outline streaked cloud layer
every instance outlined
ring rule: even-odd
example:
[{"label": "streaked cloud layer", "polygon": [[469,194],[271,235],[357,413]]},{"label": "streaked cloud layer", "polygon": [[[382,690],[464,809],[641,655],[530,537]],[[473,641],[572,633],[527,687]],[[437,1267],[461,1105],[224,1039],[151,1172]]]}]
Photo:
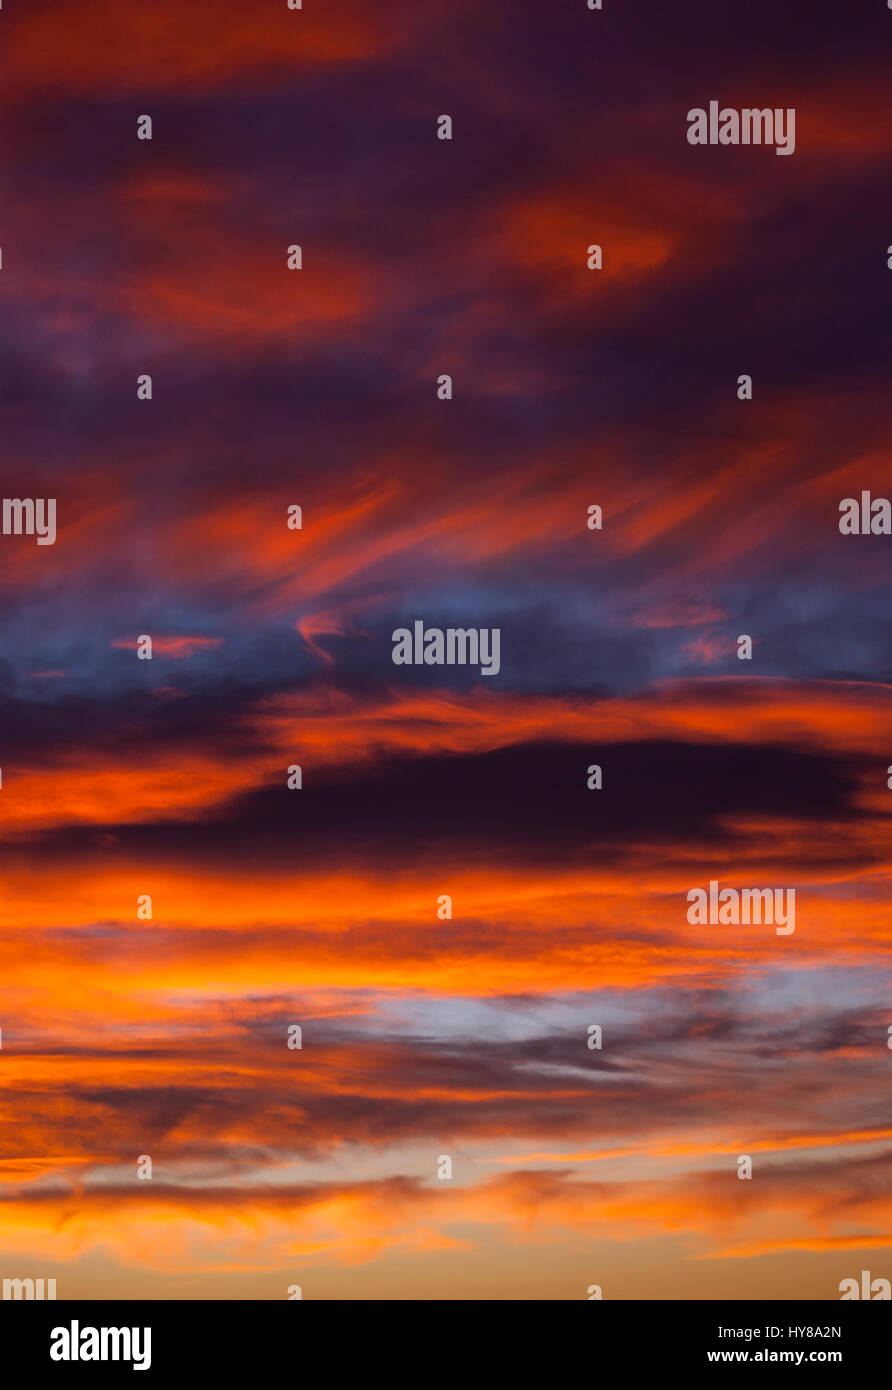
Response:
[{"label": "streaked cloud layer", "polygon": [[[0,536],[0,1067],[0,1273],[56,1276],[59,1297],[284,1298],[290,1283],[322,1298],[580,1298],[597,1282],[607,1297],[837,1298],[840,1278],[892,1262],[888,1080],[892,663],[888,538],[839,535],[839,499],[889,490],[887,206],[892,137],[884,124],[892,18],[829,6],[568,4],[263,5],[59,1],[3,13],[0,392],[5,495],[57,497],[57,544]],[[711,100],[797,107],[797,153],[689,147],[684,115]],[[414,621],[501,628],[501,673],[392,665],[391,631]],[[689,925],[685,894],[710,881],[796,889],[796,932]],[[453,114],[455,139],[436,141],[439,113]],[[604,270],[586,270],[588,244],[604,246]],[[738,634],[753,635],[754,661],[737,661]],[[753,402],[737,401],[739,374],[754,376]],[[436,399],[439,374],[454,377],[454,400]],[[136,400],[139,374],[152,374],[153,401]],[[737,1181],[741,1153],[753,1155],[754,1181]],[[604,530],[586,530],[589,505],[603,507]],[[453,1182],[436,1180],[441,1154],[454,1159]],[[141,113],[154,121],[152,142],[135,139]],[[152,1182],[135,1179],[141,1154],[153,1157]]]}]

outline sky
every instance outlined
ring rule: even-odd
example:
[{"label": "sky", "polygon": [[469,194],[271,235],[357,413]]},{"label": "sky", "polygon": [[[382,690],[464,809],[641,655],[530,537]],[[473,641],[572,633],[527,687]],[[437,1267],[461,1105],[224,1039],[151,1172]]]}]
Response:
[{"label": "sky", "polygon": [[[839,533],[842,499],[890,496],[891,10],[820,3],[529,0],[280,1],[9,0],[0,13],[0,408],[4,497],[56,498],[57,540],[0,534],[0,1276],[56,1278],[57,1298],[198,1299],[349,1299],[640,1299],[829,1299],[863,1270],[892,1279],[890,825],[892,806],[892,537]],[[414,624],[500,630],[501,668],[394,665],[392,634]],[[709,105],[795,109],[796,148],[690,145],[686,114]],[[795,929],[688,921],[688,893],[711,883],[795,891]]]}]

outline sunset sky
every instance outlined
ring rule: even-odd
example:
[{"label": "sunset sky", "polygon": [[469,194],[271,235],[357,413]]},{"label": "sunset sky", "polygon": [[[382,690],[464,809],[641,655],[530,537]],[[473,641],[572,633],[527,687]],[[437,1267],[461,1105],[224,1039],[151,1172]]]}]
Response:
[{"label": "sunset sky", "polygon": [[[843,1277],[892,1276],[892,854],[892,537],[840,535],[842,498],[891,496],[892,12],[882,3],[660,0],[437,0],[214,0],[12,0],[0,10],[0,409],[4,497],[57,498],[57,543],[0,535],[0,1276],[56,1277],[58,1298],[285,1299],[294,1283],[311,1299],[584,1299],[594,1283],[607,1299],[838,1299]],[[685,116],[710,102],[796,109],[796,149],[690,146]],[[501,629],[501,670],[393,665],[391,633],[413,624]],[[709,884],[795,889],[797,927],[689,925],[686,893]],[[603,246],[603,270],[587,269],[589,244]]]}]

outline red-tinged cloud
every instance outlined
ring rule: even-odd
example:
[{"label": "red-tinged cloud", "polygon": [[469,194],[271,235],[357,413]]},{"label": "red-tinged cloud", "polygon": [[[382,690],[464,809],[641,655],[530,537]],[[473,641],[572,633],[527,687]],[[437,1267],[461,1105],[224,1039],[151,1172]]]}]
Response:
[{"label": "red-tinged cloud", "polygon": [[695,664],[706,666],[722,661],[737,653],[738,645],[736,640],[723,634],[701,634],[691,642],[683,644],[682,650]]},{"label": "red-tinged cloud", "polygon": [[[187,636],[160,635],[152,636],[152,654],[178,660],[191,658],[196,652],[219,649],[223,644],[223,639],[199,635]],[[114,640],[109,644],[116,649],[137,651],[140,640],[123,638]]]},{"label": "red-tinged cloud", "polygon": [[110,0],[58,0],[37,10],[27,9],[9,17],[6,52],[11,80],[6,90],[17,98],[52,87],[91,93],[100,85],[104,90],[131,91],[188,88],[193,91],[210,91],[241,77],[253,82],[261,74],[281,81],[294,72],[365,60],[381,55],[399,43],[400,31],[392,16],[388,24],[355,0],[334,0],[321,11],[308,5],[298,13],[283,3],[249,10],[238,0],[218,0],[212,9],[162,0],[150,6],[121,6]]},{"label": "red-tinged cloud", "polygon": [[728,616],[720,607],[689,598],[679,597],[666,601],[657,600],[652,604],[631,615],[631,620],[636,627],[653,629],[697,627],[716,623],[725,620]]},{"label": "red-tinged cloud", "polygon": [[[590,744],[596,728],[599,747],[664,740],[682,744],[780,746],[859,758],[892,740],[892,709],[888,687],[860,682],[803,682],[717,677],[694,682],[669,683],[640,696],[602,698],[499,694],[482,688],[469,692],[390,690],[360,698],[326,687],[261,698],[236,716],[240,742],[223,757],[225,742],[217,728],[206,727],[207,747],[191,727],[156,742],[150,763],[140,762],[141,739],[128,709],[125,730],[116,729],[114,712],[103,715],[88,753],[56,743],[55,750],[21,748],[8,772],[4,793],[4,825],[8,831],[81,823],[110,825],[189,817],[255,790],[284,782],[285,770],[298,752],[310,782],[322,772],[421,756],[478,756],[520,745]],[[152,642],[159,655],[184,659],[199,651],[218,651],[221,639],[161,636]],[[865,781],[865,809],[885,805]],[[121,650],[135,650],[135,639],[118,639]],[[156,723],[144,713],[145,733]]]}]

